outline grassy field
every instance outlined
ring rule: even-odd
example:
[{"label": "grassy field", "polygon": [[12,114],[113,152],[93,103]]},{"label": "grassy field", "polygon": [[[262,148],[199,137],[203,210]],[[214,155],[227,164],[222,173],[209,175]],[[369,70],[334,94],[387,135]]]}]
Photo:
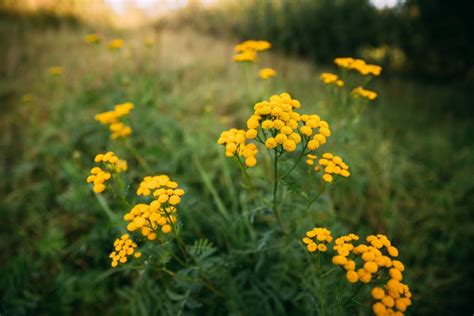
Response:
[{"label": "grassy field", "polygon": [[[363,236],[375,233],[386,233],[399,250],[406,268],[405,281],[413,291],[413,304],[408,313],[415,315],[458,315],[471,312],[470,295],[473,291],[473,237],[473,119],[470,110],[473,95],[457,87],[412,82],[408,79],[380,78],[371,86],[381,94],[377,101],[369,106],[355,125],[344,124],[349,112],[330,101],[318,76],[329,67],[321,68],[300,60],[268,53],[261,62],[278,70],[278,77],[270,83],[247,77],[240,65],[232,63],[233,44],[187,31],[162,31],[156,34],[151,28],[132,31],[103,30],[105,40],[118,36],[125,40],[124,48],[116,52],[109,51],[103,43],[97,46],[85,44],[82,37],[91,31],[85,28],[38,29],[9,20],[0,22],[0,36],[3,41],[0,87],[1,115],[0,180],[1,255],[0,276],[1,310],[5,315],[118,314],[222,315],[291,314],[320,314],[312,270],[299,238],[314,226],[327,226],[335,235],[353,232]],[[351,176],[325,192],[315,204],[306,209],[300,193],[307,185],[299,180],[306,174],[304,162],[282,187],[282,195],[297,194],[282,207],[282,222],[290,234],[279,233],[270,211],[254,199],[237,164],[224,156],[223,149],[216,142],[220,132],[234,126],[243,128],[255,102],[285,91],[300,101],[305,112],[315,112],[331,123],[333,133],[324,150],[340,153],[351,167]],[[166,262],[159,250],[147,249],[153,254],[143,266],[111,268],[108,256],[114,240],[122,230],[115,224],[126,210],[112,193],[95,195],[85,181],[96,153],[112,150],[128,161],[126,197],[132,199],[139,182],[144,176],[164,173],[175,179],[186,192],[180,211],[183,238],[202,259],[201,266],[182,270],[178,274],[189,278],[169,277],[164,271],[153,268],[153,260]],[[95,115],[123,102],[132,102],[136,105],[129,119],[134,134],[125,142],[112,142],[106,129],[94,120]],[[262,161],[261,167],[249,171],[265,200],[271,193],[269,161]],[[368,288],[358,294],[367,307],[348,306],[347,314],[368,314]],[[335,283],[327,286],[328,314],[335,314],[332,297]],[[62,76],[51,76],[46,70],[55,64],[64,68]],[[202,282],[192,282],[200,270],[207,272]],[[152,48],[142,44],[150,36],[156,41]]]}]

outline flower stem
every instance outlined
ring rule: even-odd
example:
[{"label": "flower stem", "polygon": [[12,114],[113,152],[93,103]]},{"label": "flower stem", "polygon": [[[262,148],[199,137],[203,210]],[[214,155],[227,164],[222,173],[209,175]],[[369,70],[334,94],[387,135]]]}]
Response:
[{"label": "flower stem", "polygon": [[283,230],[283,228],[280,217],[279,212],[277,208],[277,199],[278,181],[279,183],[278,174],[278,160],[279,156],[277,152],[275,150],[274,163],[274,177],[273,196],[273,208],[276,219],[278,223],[282,230]]}]

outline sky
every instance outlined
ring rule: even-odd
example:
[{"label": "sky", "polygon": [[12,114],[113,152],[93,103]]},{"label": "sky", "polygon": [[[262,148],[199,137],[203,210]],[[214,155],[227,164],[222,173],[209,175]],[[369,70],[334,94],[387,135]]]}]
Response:
[{"label": "sky", "polygon": [[[130,3],[139,8],[147,12],[151,15],[156,15],[164,13],[178,9],[183,7],[187,5],[188,0],[105,0],[105,3],[109,5],[117,14],[125,14],[127,11],[128,5],[126,5]],[[369,0],[378,8],[392,7],[396,5],[399,0]],[[206,4],[210,4],[220,0],[200,0],[201,3]]]}]

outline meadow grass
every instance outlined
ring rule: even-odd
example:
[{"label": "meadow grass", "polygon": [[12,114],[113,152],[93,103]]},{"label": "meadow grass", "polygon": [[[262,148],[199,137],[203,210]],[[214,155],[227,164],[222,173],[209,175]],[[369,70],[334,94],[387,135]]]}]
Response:
[{"label": "meadow grass", "polygon": [[[319,79],[319,74],[326,69],[289,57],[267,54],[261,64],[277,69],[278,77],[271,82],[262,83],[252,77],[258,68],[250,66],[248,79],[240,67],[231,62],[232,44],[188,31],[121,31],[104,29],[104,37],[111,39],[118,36],[125,40],[125,48],[112,53],[103,46],[86,45],[82,39],[88,30],[82,28],[36,29],[11,21],[0,21],[0,32],[5,41],[0,83],[1,117],[1,208],[2,236],[0,241],[2,310],[7,314],[92,314],[101,312],[125,314],[320,314],[315,272],[299,239],[309,229],[322,223],[338,234],[356,232],[362,236],[378,232],[387,234],[399,249],[407,270],[406,279],[414,294],[410,314],[429,315],[469,311],[469,294],[472,290],[472,219],[473,191],[472,117],[468,110],[471,96],[464,91],[448,86],[431,85],[399,79],[379,80],[373,84],[380,95],[377,102],[369,105],[354,129],[340,123],[348,119],[347,111],[332,103]],[[306,112],[316,112],[332,124],[332,141],[323,149],[341,154],[351,167],[351,177],[335,186],[311,207],[304,209],[304,197],[300,196],[288,202],[282,212],[282,219],[291,233],[286,235],[269,226],[275,225],[271,212],[254,198],[234,161],[226,158],[216,141],[221,130],[236,126],[244,126],[255,102],[284,91],[301,101]],[[121,232],[115,222],[126,211],[114,195],[95,196],[85,181],[95,155],[111,149],[129,161],[127,197],[132,196],[144,175],[167,173],[187,191],[180,214],[184,240],[193,247],[211,285],[190,280],[200,276],[200,270],[180,272],[172,281],[146,263],[141,269],[111,268],[108,256],[113,239]],[[95,114],[109,109],[115,104],[131,101],[136,107],[129,119],[134,131],[127,145],[111,141],[105,128],[93,120]],[[262,161],[262,168],[249,171],[259,191],[269,194],[269,161]],[[283,184],[282,195],[303,191],[306,185],[298,181],[306,172],[303,166]],[[54,78],[46,70],[55,65],[63,67],[63,74]],[[142,42],[150,35],[156,39],[155,47],[147,48]],[[366,309],[348,306],[348,314],[366,314]],[[340,285],[329,283],[326,290],[336,296]],[[337,303],[329,300],[327,310],[336,313]],[[154,258],[165,261],[163,252],[156,248]],[[367,288],[359,294],[368,298]]]}]

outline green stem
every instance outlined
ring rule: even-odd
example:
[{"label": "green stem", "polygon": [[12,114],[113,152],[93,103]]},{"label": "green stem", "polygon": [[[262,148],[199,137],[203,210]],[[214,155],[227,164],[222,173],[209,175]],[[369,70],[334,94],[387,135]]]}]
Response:
[{"label": "green stem", "polygon": [[319,277],[319,290],[320,302],[321,312],[321,316],[325,316],[325,299],[324,295],[323,276],[321,266],[321,254],[319,251],[318,254],[317,265]]},{"label": "green stem", "polygon": [[349,297],[343,305],[343,306],[347,306],[351,301],[354,301],[355,296],[356,296],[362,287],[363,287],[364,283],[361,282],[354,292],[351,296],[352,297]]},{"label": "green stem", "polygon": [[129,143],[128,141],[125,141],[123,142],[126,148],[131,152],[134,157],[146,172],[150,174],[152,173],[152,170],[148,164],[140,155],[134,146]]},{"label": "green stem", "polygon": [[300,154],[297,159],[293,165],[290,169],[290,170],[286,172],[282,177],[281,175],[281,179],[283,179],[287,176],[296,168],[298,164],[301,160],[304,155],[305,155],[305,151],[307,146],[307,143],[302,149],[301,153]]},{"label": "green stem", "polygon": [[255,188],[251,180],[250,176],[249,176],[245,167],[242,162],[238,156],[234,156],[238,162],[240,168],[242,172],[243,172],[246,179],[251,190],[254,191],[255,191]]},{"label": "green stem", "polygon": [[279,156],[276,150],[275,152],[273,169],[274,173],[274,177],[273,196],[273,208],[276,219],[278,223],[282,230],[283,230],[283,228],[280,217],[277,207],[277,199],[278,181],[279,183],[278,174],[278,160]]},{"label": "green stem", "polygon": [[309,201],[307,206],[305,210],[305,212],[309,209],[312,204],[323,194],[326,188],[326,184],[324,184],[322,189],[313,199]]}]

